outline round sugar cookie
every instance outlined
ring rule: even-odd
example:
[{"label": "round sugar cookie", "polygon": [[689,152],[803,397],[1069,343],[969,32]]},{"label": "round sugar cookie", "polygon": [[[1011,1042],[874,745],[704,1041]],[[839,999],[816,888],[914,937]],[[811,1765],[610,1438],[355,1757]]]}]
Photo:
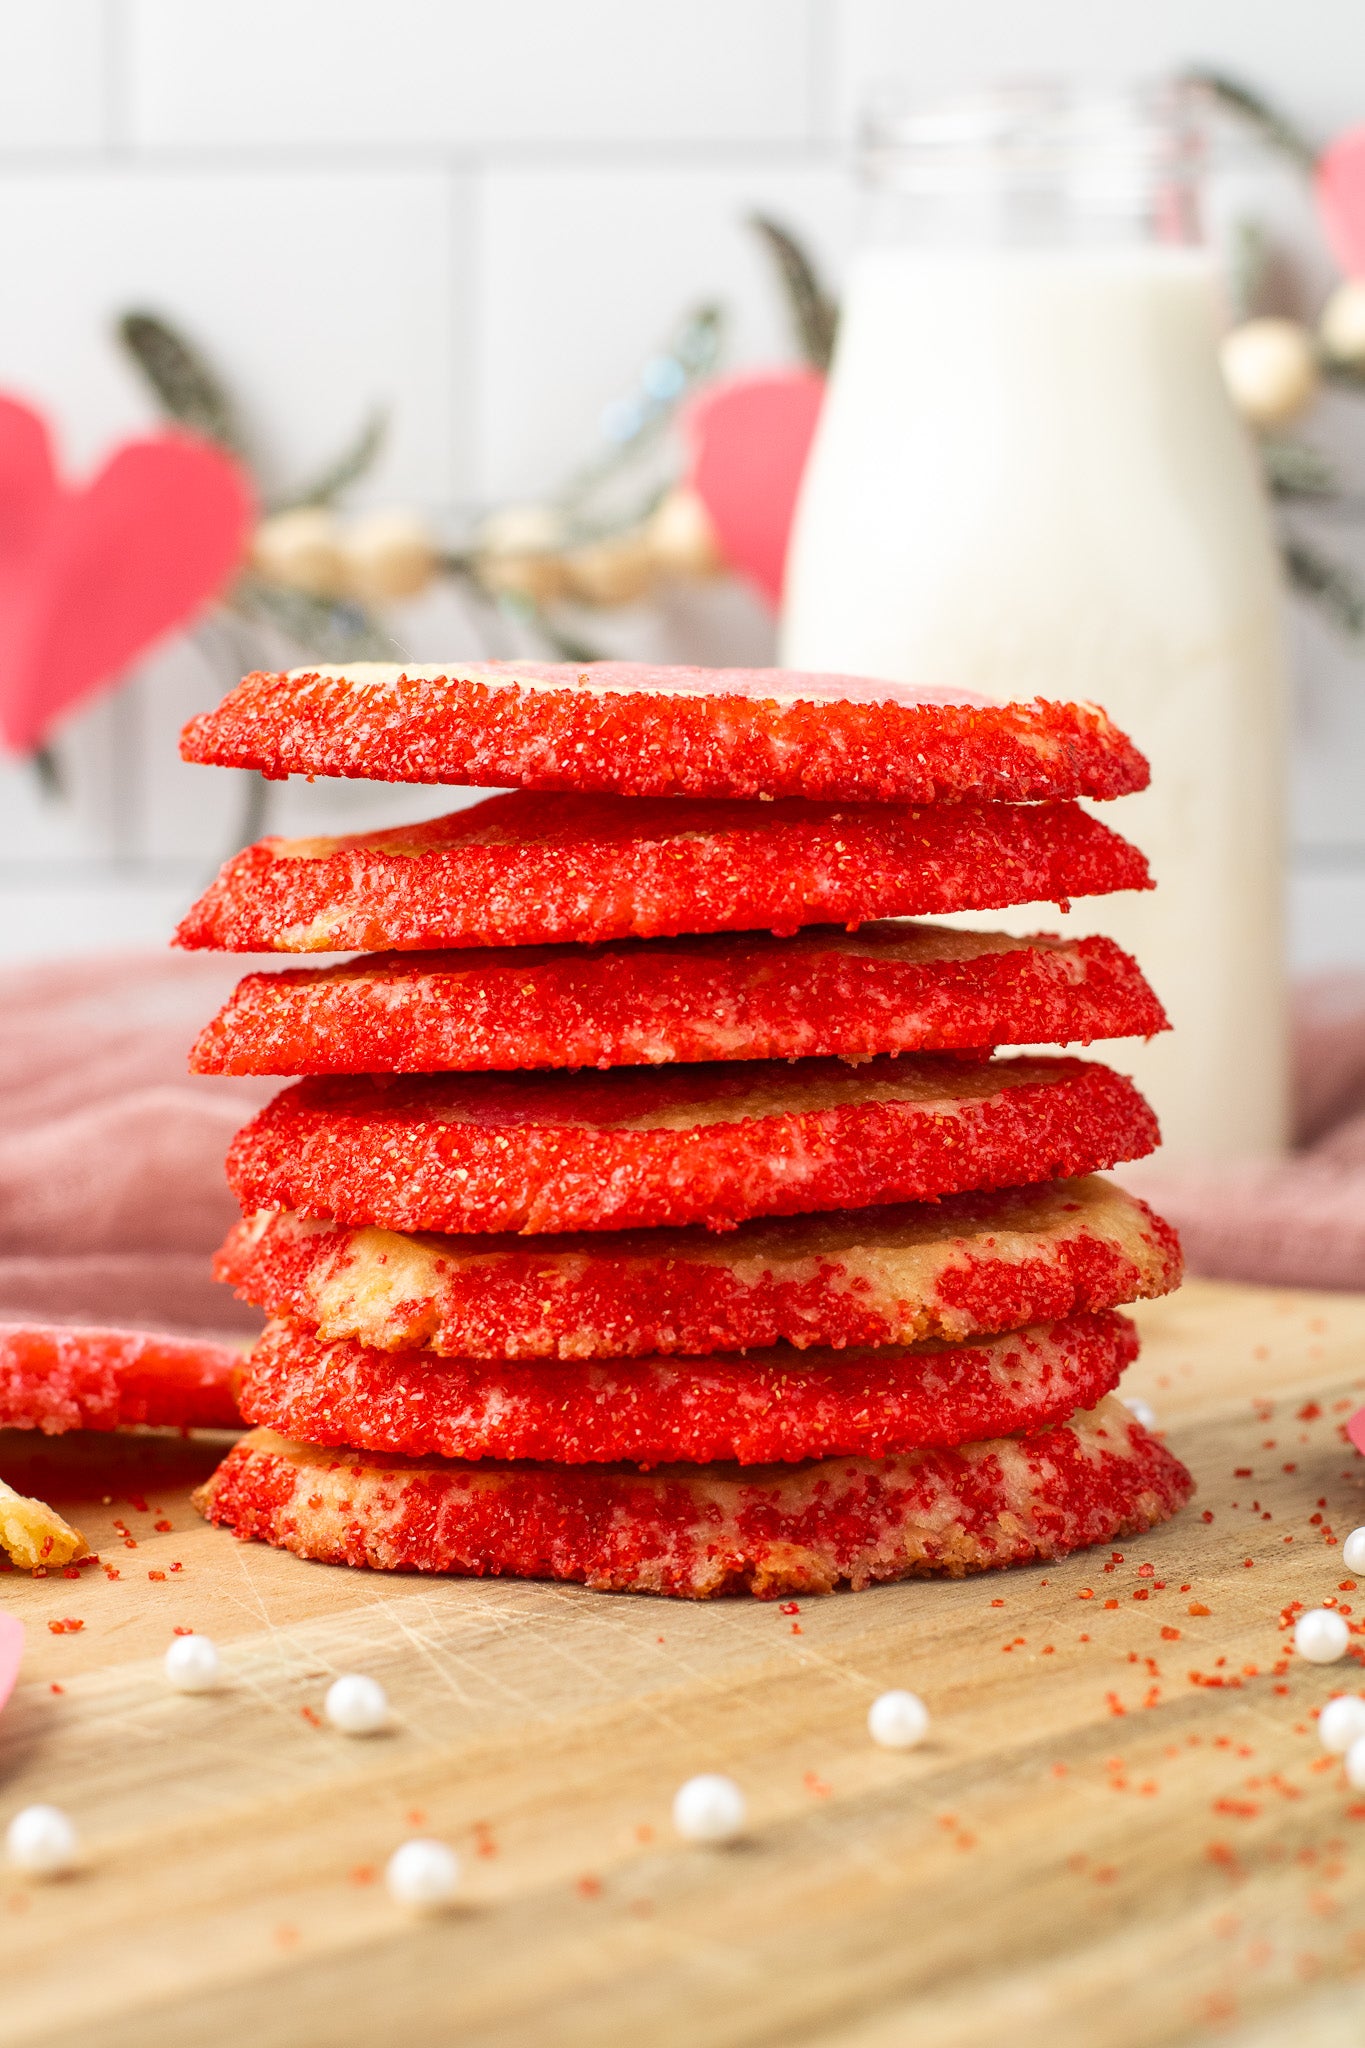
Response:
[{"label": "round sugar cookie", "polygon": [[209,1520],[307,1558],[381,1569],[571,1580],[599,1589],[703,1598],[746,1590],[768,1599],[932,1574],[950,1575],[1057,1557],[1078,1548],[1144,1532],[1175,1513],[1194,1489],[1182,1464],[1112,1398],[1032,1437],[995,1439],[883,1461],[838,1458],[784,1467],[673,1467],[646,1475],[630,1468],[419,1461],[310,1448],[261,1429],[241,1439],[194,1499]]},{"label": "round sugar cookie", "polygon": [[1096,1176],[910,1205],[751,1221],[719,1237],[698,1227],[541,1238],[410,1235],[312,1220],[288,1210],[263,1210],[236,1226],[215,1259],[215,1274],[247,1301],[315,1328],[326,1342],[350,1339],[381,1350],[418,1349],[464,1358],[603,1358],[733,1351],[785,1342],[798,1347],[913,1344],[933,1337],[953,1341],[1157,1296],[1179,1285],[1182,1258],[1175,1232],[1136,1197]]},{"label": "round sugar cookie", "polygon": [[234,1393],[234,1378],[242,1363],[241,1351],[213,1343],[109,1329],[28,1324],[0,1324],[0,1428],[34,1429],[51,1434],[80,1429],[104,1431],[135,1424],[179,1427],[232,1428],[241,1422]]},{"label": "round sugar cookie", "polygon": [[239,1397],[243,1418],[311,1444],[424,1457],[659,1465],[727,1460],[752,1465],[851,1455],[874,1458],[1039,1430],[1103,1399],[1138,1353],[1136,1332],[1127,1318],[1108,1312],[1026,1329],[969,1344],[794,1352],[788,1349],[665,1360],[495,1362],[447,1359],[422,1351],[382,1352],[351,1342],[329,1344],[293,1323],[277,1322],[259,1339],[243,1371]]},{"label": "round sugar cookie", "polygon": [[722,1230],[748,1218],[912,1200],[1086,1173],[1151,1151],[1159,1135],[1153,1114],[1131,1082],[1103,1066],[1073,1059],[969,1060],[905,1056],[850,1068],[840,1061],[760,1062],[551,1074],[306,1078],[276,1096],[234,1139],[227,1160],[228,1179],[246,1214],[267,1206],[396,1230],[534,1233],[701,1224]]},{"label": "round sugar cookie", "polygon": [[839,1055],[844,1058],[1017,1044],[1087,1044],[1098,1038],[1148,1036],[1167,1027],[1164,1012],[1133,960],[1108,939],[1021,938],[923,925],[867,924],[855,933],[820,926],[782,940],[762,933],[615,943],[603,946],[370,955],[336,966],[248,975],[197,1041],[190,1062],[193,1072],[241,1075],[513,1070]]},{"label": "round sugar cookie", "polygon": [[268,776],[334,774],[383,781],[608,792],[629,796],[799,797],[841,800],[940,802],[971,796],[1020,802],[1062,796],[1114,797],[1146,786],[1148,764],[1102,710],[1090,703],[994,703],[968,692],[926,689],[870,679],[771,670],[663,668],[627,663],[568,665],[509,662],[473,666],[404,668],[371,663],[248,675],[217,709],[193,719],[181,737],[185,760],[259,769]]},{"label": "round sugar cookie", "polygon": [[763,930],[789,935],[805,925],[927,915],[1151,887],[1146,861],[1136,849],[1074,804],[839,807],[794,800],[770,804],[536,794],[513,790],[428,822],[337,838],[262,841],[232,858],[181,923],[175,938],[181,947],[292,952],[401,950],[594,942],[693,933]]}]

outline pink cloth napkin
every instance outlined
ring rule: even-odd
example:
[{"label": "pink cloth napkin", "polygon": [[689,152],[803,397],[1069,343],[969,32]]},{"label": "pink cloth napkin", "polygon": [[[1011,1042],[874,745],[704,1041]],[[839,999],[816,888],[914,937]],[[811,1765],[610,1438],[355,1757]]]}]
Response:
[{"label": "pink cloth napkin", "polygon": [[209,1257],[238,1212],[223,1177],[223,1156],[233,1133],[280,1083],[197,1078],[187,1074],[187,1049],[252,960],[167,953],[47,963],[7,973],[0,991],[0,1321],[104,1322],[193,1334],[257,1328],[261,1319],[209,1276]]},{"label": "pink cloth napkin", "polygon": [[[195,1334],[259,1328],[260,1318],[209,1277],[209,1257],[237,1213],[223,1178],[223,1156],[233,1132],[281,1083],[195,1078],[186,1073],[187,1048],[241,975],[264,961],[168,953],[44,964],[8,974],[0,991],[0,1320],[101,1322]],[[1288,1285],[1365,1289],[1365,974],[1323,977],[1300,987],[1295,1001],[1296,1152],[1284,1162],[1256,1167],[1150,1168],[1141,1191],[1180,1228],[1194,1273]]]}]

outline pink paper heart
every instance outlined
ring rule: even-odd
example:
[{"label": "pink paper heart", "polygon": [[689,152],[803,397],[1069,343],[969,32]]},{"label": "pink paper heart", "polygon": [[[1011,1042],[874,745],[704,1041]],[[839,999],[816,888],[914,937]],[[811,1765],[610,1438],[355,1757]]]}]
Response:
[{"label": "pink paper heart", "polygon": [[774,609],[780,601],[787,550],[798,492],[824,394],[824,378],[809,370],[740,375],[710,386],[691,404],[684,424],[691,452],[688,480],[707,508],[722,554],[731,567],[754,583]]},{"label": "pink paper heart", "polygon": [[1344,132],[1321,154],[1315,173],[1318,204],[1327,238],[1335,259],[1349,277],[1365,277],[1365,125]]},{"label": "pink paper heart", "polygon": [[1365,1455],[1365,1409],[1361,1409],[1351,1416],[1346,1425],[1348,1437],[1358,1451]]},{"label": "pink paper heart", "polygon": [[0,1612],[0,1708],[4,1705],[14,1687],[20,1666],[24,1635],[23,1626],[16,1617]]},{"label": "pink paper heart", "polygon": [[61,715],[117,678],[140,653],[202,609],[219,591],[240,561],[253,513],[252,492],[239,466],[220,449],[178,433],[125,443],[84,488],[66,488],[56,474],[47,428],[39,416],[15,400],[0,397],[0,739],[17,752],[36,747]]}]

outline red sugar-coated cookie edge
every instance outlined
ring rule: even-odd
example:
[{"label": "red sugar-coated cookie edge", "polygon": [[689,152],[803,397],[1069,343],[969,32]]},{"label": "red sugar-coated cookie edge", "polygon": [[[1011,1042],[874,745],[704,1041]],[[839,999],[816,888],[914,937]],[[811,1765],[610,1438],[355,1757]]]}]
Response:
[{"label": "red sugar-coated cookie edge", "polygon": [[311,1449],[261,1430],[242,1439],[194,1499],[201,1512],[245,1540],[255,1538],[319,1561],[382,1569],[571,1580],[596,1588],[700,1598],[746,1590],[767,1599],[931,1574],[951,1575],[1060,1556],[1080,1547],[1146,1531],[1175,1512],[1194,1490],[1190,1473],[1111,1396],[1094,1412],[1028,1438],[1008,1438],[886,1461],[835,1459],[784,1468],[677,1467],[647,1475],[625,1468],[420,1462]]},{"label": "red sugar-coated cookie edge", "polygon": [[[747,1115],[688,1128],[612,1129],[527,1121],[448,1122],[409,1106],[460,1080],[437,1076],[425,1081],[304,1080],[275,1097],[234,1139],[226,1161],[229,1181],[245,1212],[271,1207],[405,1231],[553,1233],[701,1223],[719,1230],[750,1217],[863,1207],[1089,1173],[1150,1152],[1159,1137],[1155,1117],[1131,1082],[1098,1063],[1064,1060],[995,1062],[986,1070],[944,1061],[943,1095],[932,1104],[872,1100],[802,1113]],[[562,1115],[611,1083],[622,1100],[627,1082],[708,1084],[714,1069],[688,1067],[554,1078]],[[951,1101],[951,1082],[988,1073],[1002,1078],[995,1094]],[[858,1075],[866,1086],[886,1071],[909,1082],[910,1061],[869,1063]],[[537,1076],[503,1076],[466,1086],[511,1091],[515,1082],[551,1086]],[[738,1088],[749,1069],[718,1069]]]},{"label": "red sugar-coated cookie edge", "polygon": [[[312,673],[295,677],[254,671],[218,707],[190,721],[181,737],[184,760],[258,769],[273,778],[296,773],[544,790],[608,791],[626,795],[943,802],[967,796],[1026,802],[1056,796],[1115,797],[1147,786],[1148,765],[1132,743],[1093,705],[1050,702],[957,706],[811,700],[790,703],[735,693],[681,696],[656,688],[600,696],[577,685],[592,669],[565,668],[563,689],[528,689],[458,676],[352,684]],[[547,665],[532,665],[541,680],[554,673]]]},{"label": "red sugar-coated cookie edge", "polygon": [[[1165,1013],[1132,959],[1102,936],[1051,944],[1021,941],[970,957],[913,961],[746,935],[706,939],[633,941],[596,951],[543,954],[505,951],[369,956],[342,969],[290,969],[246,977],[194,1045],[191,1070],[235,1075],[474,1071],[925,1052],[1015,1044],[1087,1044],[1101,1038],[1149,1036],[1167,1027]],[[899,928],[873,925],[858,935],[869,944]]]},{"label": "red sugar-coated cookie edge", "polygon": [[233,1386],[243,1358],[239,1350],[208,1342],[119,1330],[20,1323],[0,1325],[0,1428],[36,1429],[50,1435],[76,1429],[109,1430],[134,1424],[178,1427],[231,1428],[241,1423]]},{"label": "red sugar-coated cookie edge", "polygon": [[789,934],[811,924],[858,925],[873,919],[923,916],[1151,887],[1145,856],[1073,803],[840,808],[793,803],[762,805],[543,796],[514,791],[398,834],[366,834],[339,841],[290,842],[266,839],[234,856],[182,921],[174,942],[184,948],[287,952],[416,950],[571,943],[752,930]]},{"label": "red sugar-coated cookie edge", "polygon": [[1128,1319],[1110,1312],[1027,1329],[966,1345],[827,1352],[764,1351],[742,1356],[656,1360],[497,1362],[444,1359],[423,1351],[382,1352],[351,1342],[328,1344],[306,1329],[280,1322],[265,1331],[244,1367],[238,1396],[244,1419],[301,1442],[417,1457],[659,1465],[721,1461],[760,1465],[850,1455],[874,1459],[1038,1430],[1098,1404],[1137,1355],[1137,1333]]},{"label": "red sugar-coated cookie edge", "polygon": [[[578,1358],[700,1353],[768,1346],[907,1344],[934,1338],[956,1341],[1167,1293],[1180,1283],[1179,1239],[1167,1223],[1125,1190],[1095,1178],[955,1197],[921,1210],[894,1207],[742,1225],[719,1241],[706,1232],[673,1230],[540,1239],[411,1237],[311,1222],[288,1211],[266,1211],[235,1226],[215,1260],[215,1276],[266,1312],[317,1327],[328,1341],[349,1338],[386,1350],[430,1348],[449,1357]],[[936,1222],[945,1233],[916,1271],[896,1256],[895,1231],[917,1217]],[[854,1254],[828,1247],[829,1226],[855,1229]]]}]

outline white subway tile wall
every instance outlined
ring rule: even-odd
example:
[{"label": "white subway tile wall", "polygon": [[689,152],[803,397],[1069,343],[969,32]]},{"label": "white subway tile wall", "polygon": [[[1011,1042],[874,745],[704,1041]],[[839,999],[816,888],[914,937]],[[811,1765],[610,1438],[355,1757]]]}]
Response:
[{"label": "white subway tile wall", "polygon": [[0,8],[0,156],[27,151],[53,155],[100,148],[109,140],[107,83],[111,48],[108,32],[112,20],[103,0],[45,0],[39,5],[7,0]]},{"label": "white subway tile wall", "polygon": [[[790,358],[793,346],[771,275],[744,218],[759,207],[799,228],[837,280],[854,225],[848,146],[859,105],[890,79],[927,93],[1021,70],[1133,75],[1193,62],[1216,64],[1270,89],[1317,136],[1365,116],[1365,16],[1357,0],[1315,0],[1307,18],[1264,0],[1155,0],[1124,9],[1083,0],[701,0],[271,0],[0,0],[0,389],[37,401],[54,421],[67,471],[79,476],[153,412],[110,335],[117,313],[134,304],[166,312],[208,348],[241,395],[269,488],[287,484],[337,449],[372,404],[388,406],[392,433],[359,501],[413,503],[456,529],[480,506],[548,486],[595,447],[599,414],[690,304],[715,295],[727,305],[729,367]],[[174,737],[183,718],[221,693],[238,657],[211,625],[158,651],[124,690],[69,721],[56,748],[66,794],[47,796],[28,765],[0,761],[0,961],[160,939],[240,827],[244,779],[180,765]],[[1365,669],[1311,618],[1295,624],[1300,698],[1292,920],[1301,965],[1365,958]],[[733,591],[674,603],[662,618],[621,616],[602,631],[615,651],[762,659],[769,632],[755,605]],[[452,793],[291,784],[275,792],[272,824],[305,832],[444,809]],[[477,651],[481,624],[448,592],[404,610],[394,630],[414,659]]]},{"label": "white subway tile wall", "polygon": [[910,78],[925,94],[954,90],[980,80],[986,70],[997,76],[1077,74],[1109,79],[1150,76],[1195,65],[1220,70],[1260,86],[1323,138],[1364,118],[1361,90],[1365,45],[1365,15],[1351,0],[1312,0],[1299,12],[1271,0],[1141,0],[1141,5],[1123,5],[1120,0],[963,0],[953,6],[929,6],[921,0],[833,0],[836,25],[831,52],[836,69],[835,120],[845,129],[855,120],[870,83],[879,77]]},{"label": "white subway tile wall", "polygon": [[275,150],[390,148],[456,151],[556,146],[803,145],[811,139],[816,0],[689,0],[685,6],[602,0],[308,0],[131,0],[131,140],[147,148]]},{"label": "white subway tile wall", "polygon": [[336,451],[375,402],[391,408],[392,429],[367,491],[439,505],[468,494],[467,301],[457,282],[471,267],[469,178],[430,170],[367,168],[165,168],[153,161],[0,177],[0,383],[44,408],[58,426],[64,458],[75,470],[89,468],[112,436],[145,428],[155,412],[112,339],[114,320],[130,305],[167,309],[227,370],[269,462],[269,486],[299,479]]},{"label": "white subway tile wall", "polygon": [[477,317],[476,473],[479,496],[492,501],[552,488],[594,445],[600,411],[612,397],[629,388],[643,360],[665,342],[682,309],[710,298],[726,306],[729,362],[780,361],[792,352],[787,318],[758,239],[744,222],[755,209],[797,224],[825,270],[836,279],[849,240],[852,194],[846,171],[838,164],[760,167],[718,150],[698,165],[491,167],[480,181],[478,236],[482,262]]}]

